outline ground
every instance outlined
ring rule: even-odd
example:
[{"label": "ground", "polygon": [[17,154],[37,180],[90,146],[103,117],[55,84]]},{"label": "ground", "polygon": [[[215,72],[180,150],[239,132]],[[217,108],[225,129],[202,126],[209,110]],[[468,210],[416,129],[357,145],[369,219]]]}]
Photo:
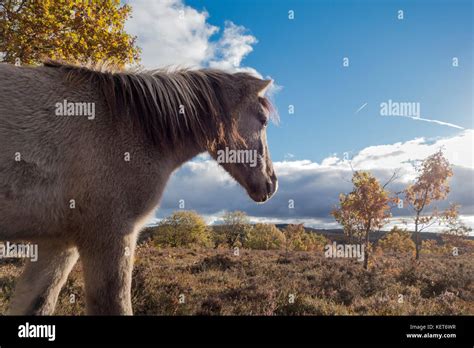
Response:
[{"label": "ground", "polygon": [[[474,315],[474,260],[471,255],[449,256],[422,255],[421,261],[415,262],[409,255],[385,256],[371,262],[370,271],[364,271],[361,263],[354,260],[325,258],[322,252],[291,252],[287,254],[283,251],[240,250],[238,257],[229,249],[177,248],[161,249],[149,243],[139,245],[136,257],[132,291],[134,314],[139,315],[462,315]],[[60,315],[80,315],[85,313],[83,283],[80,263],[77,263],[60,295],[56,311]],[[21,272],[23,262],[2,260],[0,264],[0,314],[5,314],[17,278]]]}]

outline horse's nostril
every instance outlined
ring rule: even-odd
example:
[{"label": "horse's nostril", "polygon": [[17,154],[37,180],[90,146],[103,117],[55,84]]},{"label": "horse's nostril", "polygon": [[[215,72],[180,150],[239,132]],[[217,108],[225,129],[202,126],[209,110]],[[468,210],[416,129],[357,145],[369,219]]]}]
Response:
[{"label": "horse's nostril", "polygon": [[266,185],[267,193],[271,193],[273,188],[273,183],[271,181],[267,181]]},{"label": "horse's nostril", "polygon": [[273,172],[271,176],[271,179],[273,182],[277,180],[277,178],[275,172]]}]

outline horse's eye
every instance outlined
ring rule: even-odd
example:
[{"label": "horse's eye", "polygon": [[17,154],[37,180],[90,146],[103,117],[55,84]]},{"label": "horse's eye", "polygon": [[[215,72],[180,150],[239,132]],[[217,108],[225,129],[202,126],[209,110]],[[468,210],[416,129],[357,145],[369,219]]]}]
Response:
[{"label": "horse's eye", "polygon": [[263,128],[267,127],[268,123],[268,119],[264,118],[266,119],[261,119],[260,121],[262,125]]},{"label": "horse's eye", "polygon": [[261,108],[264,114],[267,115],[270,113],[271,106],[267,99],[259,97],[259,102],[261,106]]}]

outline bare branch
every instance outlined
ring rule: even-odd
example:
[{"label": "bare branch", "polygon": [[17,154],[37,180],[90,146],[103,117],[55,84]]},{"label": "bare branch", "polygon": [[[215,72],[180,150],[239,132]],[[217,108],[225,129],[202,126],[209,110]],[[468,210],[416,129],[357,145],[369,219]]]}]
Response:
[{"label": "bare branch", "polygon": [[437,222],[439,222],[439,219],[434,217],[431,223],[428,224],[422,227],[420,227],[418,232],[420,232],[436,223]]},{"label": "bare branch", "polygon": [[15,12],[18,13],[20,12],[22,8],[28,1],[29,0],[22,0],[19,6],[16,10]]},{"label": "bare branch", "polygon": [[396,179],[398,178],[398,174],[400,170],[400,168],[399,168],[395,170],[391,177],[382,187],[383,189],[392,182]]}]

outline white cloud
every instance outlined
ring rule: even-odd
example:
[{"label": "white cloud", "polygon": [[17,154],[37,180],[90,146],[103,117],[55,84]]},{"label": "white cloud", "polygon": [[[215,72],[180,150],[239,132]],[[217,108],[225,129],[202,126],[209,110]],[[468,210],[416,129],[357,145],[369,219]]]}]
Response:
[{"label": "white cloud", "polygon": [[350,164],[356,169],[362,170],[381,169],[379,168],[392,169],[401,168],[410,171],[412,167],[409,162],[417,160],[422,160],[440,149],[444,149],[445,155],[452,165],[468,168],[474,168],[473,148],[474,144],[474,130],[468,129],[453,137],[440,138],[433,141],[423,138],[417,138],[409,141],[383,145],[376,145],[365,148],[360,151],[349,161],[334,155],[324,159],[320,166],[336,166],[342,168],[350,169]]},{"label": "white cloud", "polygon": [[126,30],[131,34],[137,36],[138,45],[142,50],[142,63],[147,69],[172,65],[198,66],[213,56],[212,47],[209,42],[210,37],[217,32],[218,28],[206,22],[209,16],[208,12],[200,12],[189,6],[184,5],[181,0],[162,0],[158,1],[136,0],[126,1],[132,8],[132,18],[127,21]]},{"label": "white cloud", "polygon": [[[126,23],[126,31],[137,38],[137,45],[142,49],[141,58],[141,65],[148,69],[167,67],[175,67],[198,68],[207,67],[225,70],[229,72],[247,72],[259,78],[263,78],[262,74],[252,67],[243,66],[242,63],[246,56],[253,51],[253,46],[259,41],[243,26],[237,25],[230,21],[226,21],[223,30],[208,23],[209,14],[205,11],[201,12],[184,4],[182,0],[161,0],[157,1],[137,0],[129,0],[125,2],[132,7],[132,17]],[[271,98],[283,88],[274,82],[267,91],[266,95]],[[265,79],[272,79],[269,75]]]},{"label": "white cloud", "polygon": [[209,67],[219,69],[230,71],[245,71],[253,74],[259,77],[262,77],[255,69],[246,67],[245,69],[241,67],[242,60],[250,53],[253,51],[252,45],[257,43],[257,40],[254,36],[250,35],[245,27],[236,25],[230,21],[226,21],[222,37],[219,40],[215,45],[214,54],[215,52],[215,58],[209,61]]},{"label": "white cloud", "polygon": [[213,41],[213,37],[218,35],[220,28],[208,23],[209,14],[205,11],[201,12],[184,4],[182,0],[162,0],[158,1],[136,0],[128,0],[127,2],[132,8],[132,17],[126,24],[126,31],[137,37],[137,44],[142,49],[141,64],[147,68],[154,68],[168,66],[180,66],[193,68],[200,67],[208,67],[222,69],[230,71],[246,71],[262,77],[255,69],[241,66],[242,61],[253,49],[253,45],[257,43],[257,39],[249,33],[245,27],[237,25],[230,21],[226,21],[222,34]]}]

